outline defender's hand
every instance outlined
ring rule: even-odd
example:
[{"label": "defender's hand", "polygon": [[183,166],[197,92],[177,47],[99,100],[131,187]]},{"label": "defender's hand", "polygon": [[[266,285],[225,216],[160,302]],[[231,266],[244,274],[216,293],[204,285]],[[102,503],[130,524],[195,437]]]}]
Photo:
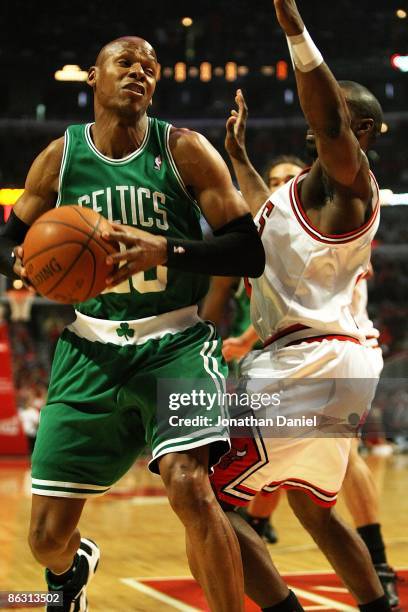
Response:
[{"label": "defender's hand", "polygon": [[304,29],[304,24],[297,7],[295,0],[274,0],[274,4],[277,18],[281,27],[287,36],[292,36],[301,34]]},{"label": "defender's hand", "polygon": [[240,359],[250,351],[252,347],[252,342],[245,341],[245,339],[241,336],[237,337],[230,337],[224,340],[222,346],[222,353],[224,358],[227,363],[235,359]]},{"label": "defender's hand", "polygon": [[165,263],[167,259],[167,241],[165,237],[151,234],[136,228],[112,223],[112,231],[102,233],[103,238],[110,241],[118,242],[125,246],[125,250],[109,255],[106,260],[107,264],[119,264],[124,263],[114,274],[106,279],[107,285],[112,286],[117,285],[140,271],[144,271]]},{"label": "defender's hand", "polygon": [[246,155],[245,137],[246,125],[248,114],[248,110],[245,99],[240,88],[236,93],[235,101],[238,107],[238,111],[234,109],[231,111],[231,115],[226,122],[226,129],[225,148],[231,158],[242,160]]}]

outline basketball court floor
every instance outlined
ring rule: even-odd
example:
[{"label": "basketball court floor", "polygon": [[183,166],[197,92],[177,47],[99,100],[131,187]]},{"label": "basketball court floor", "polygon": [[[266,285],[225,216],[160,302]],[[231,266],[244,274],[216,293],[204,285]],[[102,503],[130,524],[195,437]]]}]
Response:
[{"label": "basketball court floor", "polygon": [[[148,473],[145,461],[141,459],[109,495],[87,502],[81,525],[82,533],[98,542],[101,549],[101,560],[97,574],[89,589],[90,612],[166,612],[175,611],[194,612],[208,610],[202,593],[191,577],[185,556],[183,530],[168,504],[159,478]],[[295,590],[306,610],[357,610],[356,605],[311,539],[296,522],[284,498],[277,510],[274,521],[280,541],[268,548],[277,566],[289,585]],[[29,465],[26,460],[0,460],[0,591],[45,591],[42,569],[32,559],[26,540],[30,508],[30,484]],[[405,581],[400,582],[399,589],[403,610],[408,610],[408,455],[395,455],[380,457],[371,455],[366,459],[374,472],[381,495],[381,517],[390,561]],[[338,509],[349,521],[349,516],[340,498]],[[259,609],[248,600],[246,610],[252,612]],[[6,609],[4,594],[0,609]],[[28,610],[38,608],[24,606]]]}]

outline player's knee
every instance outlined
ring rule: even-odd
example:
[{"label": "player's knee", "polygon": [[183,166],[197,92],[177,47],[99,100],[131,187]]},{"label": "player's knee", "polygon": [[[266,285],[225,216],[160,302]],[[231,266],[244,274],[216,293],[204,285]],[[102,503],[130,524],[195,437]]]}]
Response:
[{"label": "player's knee", "polygon": [[171,506],[180,518],[187,518],[192,515],[205,514],[210,505],[215,502],[215,498],[209,483],[207,473],[199,466],[194,465],[188,466],[176,462],[163,474],[162,474]]},{"label": "player's knee", "polygon": [[304,528],[313,535],[325,533],[329,528],[331,520],[331,509],[321,507],[311,500],[305,493],[296,491],[288,491],[288,501],[294,513]]},{"label": "player's knee", "polygon": [[176,513],[181,517],[195,516],[205,514],[212,503],[214,503],[214,496],[207,482],[207,477],[193,472],[176,475],[172,479],[168,491],[169,500]]}]

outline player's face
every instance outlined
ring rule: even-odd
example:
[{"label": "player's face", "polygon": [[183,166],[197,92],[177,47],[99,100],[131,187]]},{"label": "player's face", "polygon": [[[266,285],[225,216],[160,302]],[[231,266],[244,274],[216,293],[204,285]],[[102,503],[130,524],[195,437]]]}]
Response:
[{"label": "player's face", "polygon": [[296,164],[288,163],[280,163],[270,169],[268,175],[268,186],[271,192],[272,193],[282,185],[284,184],[301,172],[302,168]]},{"label": "player's face", "polygon": [[95,72],[95,94],[98,101],[104,107],[116,110],[121,113],[128,114],[138,114],[146,111],[154,94],[157,79],[158,65],[154,52],[149,43],[140,39],[133,41],[119,41],[108,48]]}]

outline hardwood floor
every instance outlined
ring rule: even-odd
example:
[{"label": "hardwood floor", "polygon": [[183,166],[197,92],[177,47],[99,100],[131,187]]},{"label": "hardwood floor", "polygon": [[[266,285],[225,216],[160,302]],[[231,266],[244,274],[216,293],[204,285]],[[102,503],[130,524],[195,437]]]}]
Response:
[{"label": "hardwood floor", "polygon": [[[164,495],[160,480],[148,472],[145,464],[141,460],[114,489],[112,493],[88,502],[81,521],[81,532],[99,543],[101,550],[101,562],[95,579],[89,588],[90,612],[145,612],[178,610],[199,610],[204,608],[178,603],[179,599],[165,596],[160,600],[148,594],[134,588],[123,580],[144,577],[190,576],[184,550],[184,536],[180,523],[171,510]],[[30,508],[30,482],[29,469],[15,462],[0,461],[0,591],[32,591],[45,590],[42,569],[34,562],[26,542],[26,537]],[[408,566],[408,456],[397,455],[389,457],[369,457],[368,461],[374,472],[381,494],[381,517],[390,563],[397,567]],[[295,520],[284,497],[277,510],[274,520],[280,542],[268,548],[281,573],[326,570],[330,569],[328,563],[310,538]],[[349,519],[341,498],[337,510]],[[332,609],[327,607],[317,606],[321,609]]]}]

